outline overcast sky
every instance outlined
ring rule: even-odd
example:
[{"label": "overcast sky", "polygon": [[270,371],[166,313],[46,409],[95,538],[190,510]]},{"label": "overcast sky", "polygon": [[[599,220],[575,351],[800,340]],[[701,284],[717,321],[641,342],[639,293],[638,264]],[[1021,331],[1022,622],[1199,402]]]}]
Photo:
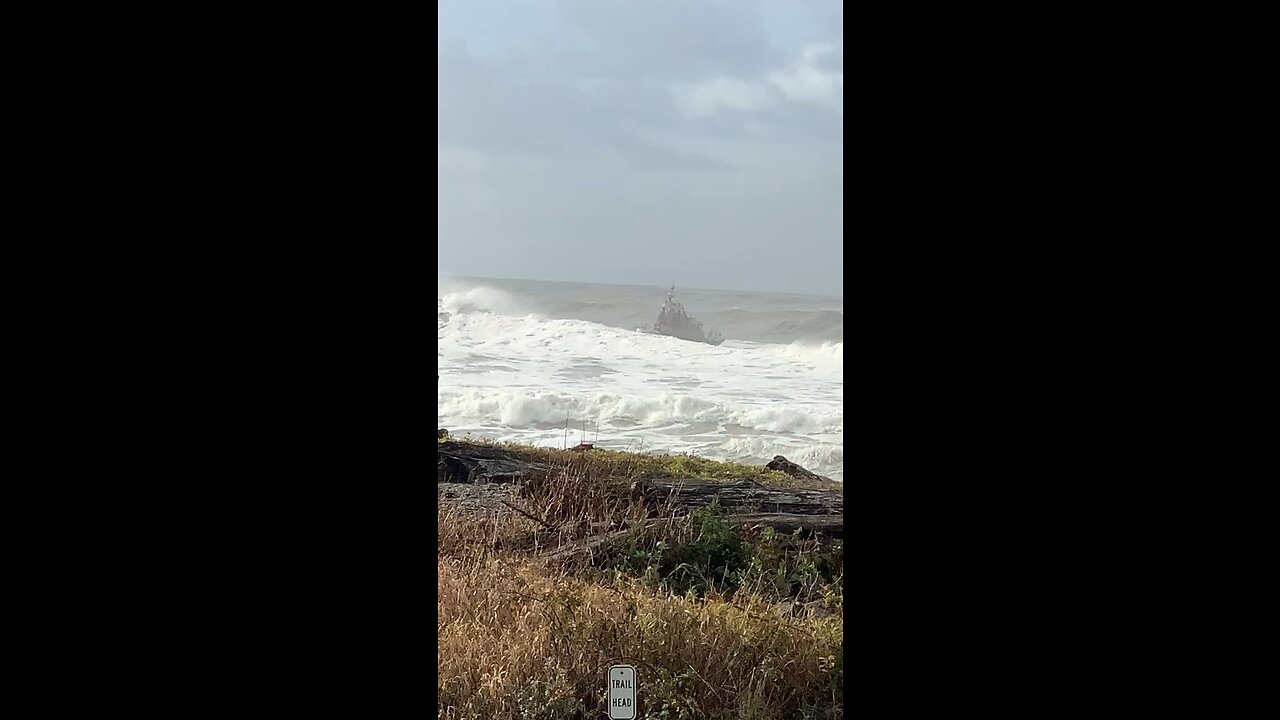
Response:
[{"label": "overcast sky", "polygon": [[438,257],[442,274],[780,291],[843,295],[843,17],[841,0],[440,0],[438,48]]}]

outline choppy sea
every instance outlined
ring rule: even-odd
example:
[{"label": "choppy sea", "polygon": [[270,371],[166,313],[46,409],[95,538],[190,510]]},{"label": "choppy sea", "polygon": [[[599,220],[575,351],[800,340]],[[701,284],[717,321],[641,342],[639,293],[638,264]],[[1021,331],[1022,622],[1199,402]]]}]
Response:
[{"label": "choppy sea", "polygon": [[725,336],[719,347],[636,331],[654,324],[668,288],[518,280],[440,277],[438,297],[438,425],[454,434],[559,447],[586,440],[604,448],[657,453],[689,453],[711,458],[763,463],[780,454],[818,473],[843,481],[843,297],[677,288],[677,296],[691,315]]}]

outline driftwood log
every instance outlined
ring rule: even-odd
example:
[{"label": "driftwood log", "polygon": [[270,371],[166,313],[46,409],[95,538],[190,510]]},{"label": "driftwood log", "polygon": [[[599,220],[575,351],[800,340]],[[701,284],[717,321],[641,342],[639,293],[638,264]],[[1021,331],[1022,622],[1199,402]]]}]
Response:
[{"label": "driftwood log", "polygon": [[[723,517],[732,526],[746,528],[769,526],[778,531],[789,533],[798,529],[807,532],[817,531],[833,537],[842,537],[843,517],[834,515],[827,516],[755,513],[738,513]],[[615,521],[595,522],[589,525],[593,536],[621,529],[628,529],[632,524]],[[649,526],[671,521],[672,518],[651,518],[636,524],[643,526]],[[685,516],[677,516],[673,516],[677,521]]]},{"label": "driftwood log", "polygon": [[[728,515],[827,518],[832,517],[841,518],[843,514],[843,492],[832,491],[769,487],[751,481],[723,482],[689,479],[664,479],[660,480],[614,481],[620,494],[628,493],[664,516],[675,509],[683,514],[715,504]],[[520,486],[509,482],[475,483],[445,481],[439,483],[438,501],[455,502],[501,511],[500,500],[509,500],[520,495]]]},{"label": "driftwood log", "polygon": [[[820,532],[830,537],[843,537],[843,489],[825,490],[766,486],[749,479],[728,482],[678,478],[674,479],[604,479],[593,482],[615,483],[619,495],[632,497],[650,507],[652,517],[640,524],[657,524],[715,504],[725,513],[725,522],[738,527],[770,526],[780,532]],[[448,441],[438,444],[438,503],[456,505],[468,510],[504,513],[519,508],[521,492],[537,484],[529,481],[547,477],[555,468],[548,465],[529,461],[515,451],[488,446]],[[585,538],[547,555],[552,559],[569,559],[584,555],[628,531],[616,530]]]},{"label": "driftwood log", "polygon": [[691,509],[709,506],[714,503],[729,513],[746,511],[779,514],[819,516],[843,514],[843,492],[839,490],[821,490],[764,486],[752,480],[741,480],[733,482],[720,482],[697,479],[649,479],[635,481],[631,487],[632,492],[640,495],[648,502],[656,505],[669,502]]},{"label": "driftwood log", "polygon": [[[798,530],[808,533],[819,532],[830,538],[843,538],[843,516],[836,515],[730,514],[722,519],[730,526],[741,528],[771,527],[776,531],[788,533]],[[671,522],[673,518],[653,518],[622,529],[593,535],[562,546],[543,554],[545,560],[562,563],[587,558],[599,551],[603,551],[610,543],[621,540],[638,527],[652,527]]]}]

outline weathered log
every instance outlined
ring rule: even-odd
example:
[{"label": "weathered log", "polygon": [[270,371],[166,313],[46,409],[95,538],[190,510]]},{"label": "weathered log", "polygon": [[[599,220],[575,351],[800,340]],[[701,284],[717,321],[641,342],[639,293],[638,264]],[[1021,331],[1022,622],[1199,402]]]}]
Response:
[{"label": "weathered log", "polygon": [[[800,530],[805,534],[820,532],[829,538],[843,538],[843,515],[833,515],[759,514],[761,513],[728,515],[722,519],[728,526],[742,528],[771,527],[777,531],[788,533]],[[551,562],[568,562],[586,557],[605,550],[609,544],[622,539],[634,529],[652,527],[681,520],[683,518],[652,518],[635,524],[627,528],[586,537],[543,554],[544,559]]]},{"label": "weathered log", "polygon": [[[621,497],[629,496],[648,505],[650,517],[682,518],[695,510],[716,504],[727,516],[726,521],[735,526],[769,525],[782,532],[791,532],[798,528],[838,537],[843,534],[843,488],[826,490],[767,486],[748,479],[729,482],[698,479],[643,479],[632,481],[621,478],[606,478],[589,481],[610,487]],[[512,507],[528,507],[519,500],[522,494],[533,498],[539,496],[538,483],[527,484],[523,481],[548,477],[554,469],[551,465],[529,461],[519,452],[491,446],[446,441],[438,444],[438,501],[443,504],[458,504],[469,510],[482,510],[500,514],[510,512]],[[588,552],[609,535],[597,535],[578,542]],[[548,517],[537,522],[554,525],[565,519]]]},{"label": "weathered log", "polygon": [[597,550],[611,542],[620,539],[629,533],[631,529],[625,529],[585,538],[568,544],[544,554],[544,559],[549,562],[566,562],[586,556],[590,556]]},{"label": "weathered log", "polygon": [[[767,526],[785,533],[791,533],[798,529],[805,533],[820,532],[830,537],[843,537],[843,515],[807,515],[755,513],[729,515],[722,519],[731,526],[751,529]],[[614,531],[627,529],[632,526],[626,521],[613,520],[609,521],[592,522],[587,527],[594,533],[592,537]],[[661,518],[650,518],[635,524],[642,526],[651,526],[657,523],[684,520],[687,514]]]},{"label": "weathered log", "polygon": [[725,521],[731,525],[741,527],[771,527],[778,532],[790,533],[800,529],[803,533],[822,532],[826,537],[843,538],[843,515],[759,514],[742,514],[725,517]]},{"label": "weathered log", "polygon": [[[674,511],[682,516],[696,509],[717,505],[728,515],[761,515],[821,517],[828,516],[843,517],[843,492],[770,487],[746,480],[731,483],[689,479],[655,480],[635,480],[628,485],[624,480],[601,481],[616,484],[620,495],[629,494],[653,508],[655,514],[667,515]],[[490,491],[465,489],[473,483],[441,482],[438,497],[440,502],[465,501],[474,505],[488,505],[491,509],[501,512],[500,499],[512,500],[521,491],[509,482],[498,483],[509,487],[499,495]]]},{"label": "weathered log", "polygon": [[[765,512],[779,514],[826,515],[843,513],[843,492],[839,490],[821,490],[766,486],[752,480],[742,480],[729,482],[698,479],[648,479],[631,481],[616,478],[593,481],[616,486],[620,495],[629,494],[654,506],[670,504],[689,509],[705,507],[715,503],[727,512]],[[504,460],[478,461],[479,468],[474,470],[463,467],[465,471],[474,473],[473,478],[493,482],[514,482],[538,472],[546,472],[548,468],[529,465],[519,468],[501,464]],[[461,473],[452,473],[440,483],[464,483]]]},{"label": "weathered log", "polygon": [[650,479],[633,482],[632,490],[654,504],[669,502],[689,509],[703,507],[716,503],[729,514],[749,512],[800,515],[843,515],[843,490],[819,490],[765,486],[748,479],[730,483],[690,479]]},{"label": "weathered log", "polygon": [[531,477],[546,476],[552,469],[549,465],[531,462],[523,458],[519,453],[496,447],[449,441],[437,443],[438,455],[438,482],[513,482]]}]

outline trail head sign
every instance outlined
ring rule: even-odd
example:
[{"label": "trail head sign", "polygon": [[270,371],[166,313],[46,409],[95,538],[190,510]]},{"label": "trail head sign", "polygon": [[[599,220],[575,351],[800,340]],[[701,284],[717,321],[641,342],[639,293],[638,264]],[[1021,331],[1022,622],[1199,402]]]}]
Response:
[{"label": "trail head sign", "polygon": [[633,720],[636,716],[636,669],[630,665],[614,665],[609,668],[607,677],[608,691],[608,707],[610,720]]}]

